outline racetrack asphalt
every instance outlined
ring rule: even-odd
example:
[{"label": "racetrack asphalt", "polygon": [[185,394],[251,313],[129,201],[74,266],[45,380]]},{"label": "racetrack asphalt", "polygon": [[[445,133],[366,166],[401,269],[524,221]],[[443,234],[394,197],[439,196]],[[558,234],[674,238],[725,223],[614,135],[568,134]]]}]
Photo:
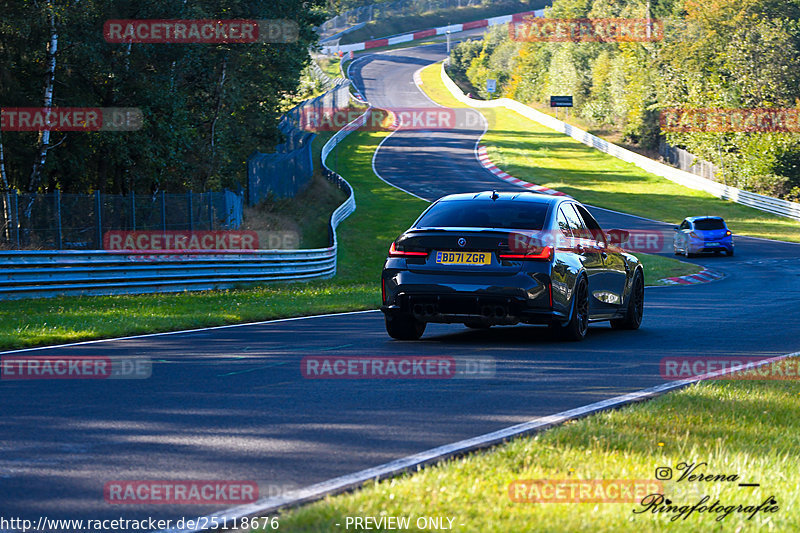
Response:
[{"label": "racetrack asphalt", "polygon": [[[263,494],[308,485],[441,445],[662,383],[658,365],[665,356],[741,356],[768,357],[798,351],[800,279],[800,245],[737,237],[736,256],[695,258],[691,261],[727,274],[724,280],[702,285],[648,288],[643,327],[637,331],[613,331],[605,324],[593,325],[584,343],[562,343],[551,338],[542,327],[523,326],[470,330],[458,325],[431,325],[420,342],[393,341],[386,335],[381,314],[375,311],[255,324],[23,351],[16,355],[143,356],[153,360],[152,377],[141,380],[38,380],[1,382],[3,422],[0,431],[0,496],[3,517],[50,518],[176,518],[206,515],[231,505],[121,505],[104,501],[103,484],[115,480],[255,480]],[[429,200],[455,191],[521,190],[494,177],[480,166],[472,152],[483,128],[469,126],[459,131],[397,132],[384,142],[374,162],[383,179]],[[497,375],[486,379],[422,380],[310,380],[302,377],[299,363],[304,356],[474,356],[494,358]],[[390,51],[361,60],[353,70],[355,82],[374,106],[432,106],[413,84],[413,72],[444,57],[444,45]],[[592,210],[605,228],[664,228],[662,224],[599,209]]]}]

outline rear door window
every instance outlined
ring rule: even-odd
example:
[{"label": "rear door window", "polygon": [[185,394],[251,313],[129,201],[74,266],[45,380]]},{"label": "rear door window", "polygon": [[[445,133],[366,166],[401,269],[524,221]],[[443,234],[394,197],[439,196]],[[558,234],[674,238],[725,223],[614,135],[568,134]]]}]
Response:
[{"label": "rear door window", "polygon": [[570,239],[574,237],[568,221],[562,209],[559,209],[557,218],[557,222],[558,228],[563,236]]},{"label": "rear door window", "polygon": [[587,230],[584,226],[581,218],[574,209],[571,204],[565,204],[561,206],[566,217],[569,225],[575,237],[583,239],[590,238]]},{"label": "rear door window", "polygon": [[597,221],[586,208],[578,204],[573,204],[576,210],[583,220],[585,226],[589,231],[593,239],[601,243],[605,244],[606,242],[605,234]]}]

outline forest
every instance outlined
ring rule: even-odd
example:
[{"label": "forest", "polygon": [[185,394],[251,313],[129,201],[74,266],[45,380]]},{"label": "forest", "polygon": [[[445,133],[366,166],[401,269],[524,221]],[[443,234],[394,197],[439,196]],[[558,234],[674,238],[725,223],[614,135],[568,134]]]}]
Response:
[{"label": "forest", "polygon": [[[302,71],[310,60],[308,50],[318,40],[313,28],[328,17],[324,0],[257,1],[237,0],[181,2],[113,0],[53,0],[45,3],[31,0],[0,0],[0,108],[113,108],[138,109],[141,114],[142,127],[133,131],[0,131],[0,188],[25,192],[91,193],[96,191],[111,194],[221,190],[245,183],[247,156],[254,151],[268,152],[283,140],[277,128],[278,119],[286,107],[286,98],[297,91]],[[222,20],[289,21],[297,30],[290,42],[172,43],[108,42],[104,37],[104,24],[110,20],[155,20]]]},{"label": "forest", "polygon": [[486,79],[498,79],[498,94],[524,102],[546,104],[551,95],[573,95],[576,113],[590,124],[615,128],[623,134],[625,141],[652,151],[662,139],[720,167],[716,179],[744,189],[797,201],[800,197],[800,134],[796,131],[702,131],[660,127],[661,114],[677,109],[700,110],[800,109],[800,0],[555,0],[544,16],[555,19],[654,19],[664,26],[660,40],[629,42],[548,42],[512,38],[508,27],[497,27],[482,41],[467,41],[451,52],[451,75],[468,83],[479,96],[487,98]]}]

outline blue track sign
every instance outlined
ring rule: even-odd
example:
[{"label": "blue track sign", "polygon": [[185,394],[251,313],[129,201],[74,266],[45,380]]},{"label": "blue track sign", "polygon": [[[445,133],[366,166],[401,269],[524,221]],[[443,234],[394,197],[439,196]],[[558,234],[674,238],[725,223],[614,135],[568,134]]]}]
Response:
[{"label": "blue track sign", "polygon": [[496,86],[497,80],[495,79],[487,79],[487,92],[492,93],[496,92]]},{"label": "blue track sign", "polygon": [[573,107],[573,96],[551,96],[550,101],[550,107]]}]

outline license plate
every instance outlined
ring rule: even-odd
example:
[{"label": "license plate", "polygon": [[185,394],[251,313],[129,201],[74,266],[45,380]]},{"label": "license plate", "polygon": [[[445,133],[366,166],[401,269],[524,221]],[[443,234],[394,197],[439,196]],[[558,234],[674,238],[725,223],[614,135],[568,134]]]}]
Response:
[{"label": "license plate", "polygon": [[436,264],[455,265],[487,265],[491,264],[491,253],[487,252],[437,252],[436,259]]},{"label": "license plate", "polygon": [[719,246],[719,243],[713,242],[707,242],[703,244],[707,247]]}]

